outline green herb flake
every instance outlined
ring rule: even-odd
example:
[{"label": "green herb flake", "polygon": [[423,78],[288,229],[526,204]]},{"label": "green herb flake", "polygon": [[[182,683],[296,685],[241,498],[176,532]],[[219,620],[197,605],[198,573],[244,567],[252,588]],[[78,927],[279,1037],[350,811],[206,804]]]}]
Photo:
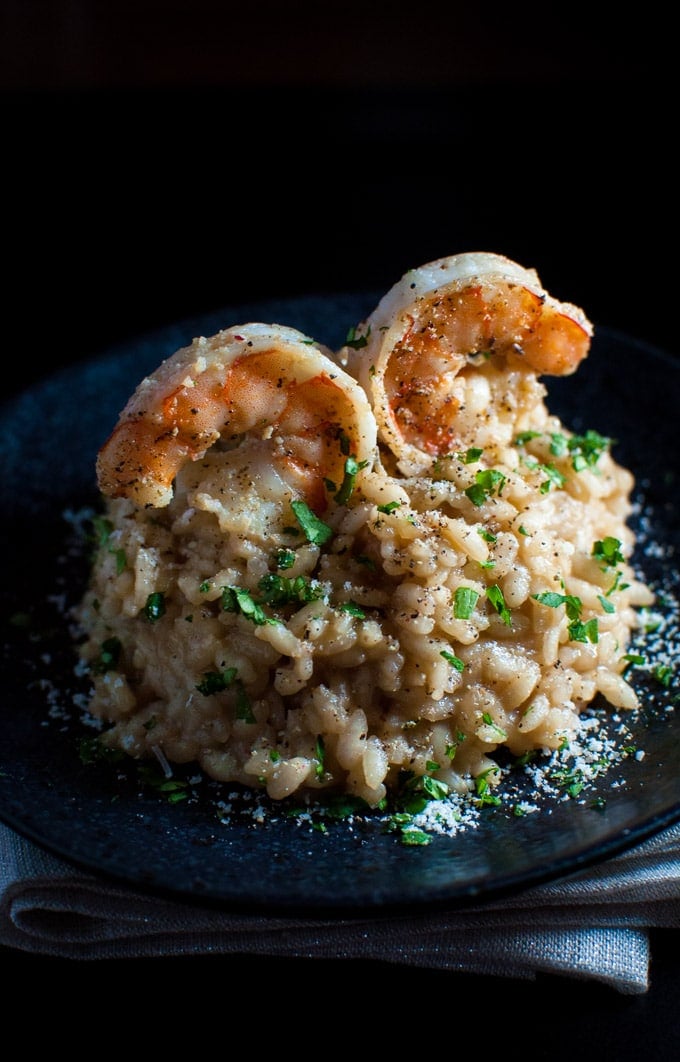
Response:
[{"label": "green herb flake", "polygon": [[599,639],[599,632],[598,621],[594,617],[584,623],[581,618],[583,604],[581,599],[575,595],[561,594],[550,591],[533,595],[533,599],[545,606],[555,608],[564,605],[569,620],[568,629],[570,640],[578,642],[589,642],[596,644]]},{"label": "green herb flake", "polygon": [[117,764],[122,762],[126,759],[126,755],[122,750],[111,748],[103,744],[99,737],[88,737],[80,740],[78,744],[78,756],[81,763],[85,766],[89,766],[102,763],[106,763]]},{"label": "green herb flake", "polygon": [[584,623],[580,620],[573,620],[568,626],[568,632],[571,640],[577,642],[597,644],[599,640],[599,630],[597,618],[592,618]]},{"label": "green herb flake", "polygon": [[252,705],[241,680],[237,679],[235,682],[236,706],[236,718],[248,724],[253,724],[257,721],[252,709]]},{"label": "green herb flake", "polygon": [[343,481],[339,489],[335,495],[336,502],[341,505],[346,505],[350,498],[353,492],[357,475],[368,464],[368,460],[359,461],[353,456],[348,456],[345,461]]},{"label": "green herb flake", "polygon": [[333,536],[333,530],[315,515],[308,505],[303,500],[293,500],[290,505],[309,543],[321,546]]},{"label": "green herb flake", "polygon": [[634,653],[625,653],[622,659],[632,666],[644,666],[646,663],[646,658],[642,655]]},{"label": "green herb flake", "polygon": [[244,588],[233,586],[224,586],[221,591],[221,606],[224,612],[239,613],[243,615],[257,626],[276,623],[277,621],[268,617],[259,603],[253,598],[251,593]]},{"label": "green herb flake", "polygon": [[465,494],[475,507],[479,507],[484,504],[487,499],[487,493],[481,485],[477,484],[474,484],[464,490]]},{"label": "green herb flake", "polygon": [[486,590],[486,596],[503,621],[508,626],[512,626],[512,619],[510,610],[505,601],[503,593],[500,587],[496,585],[491,585]]},{"label": "green herb flake", "polygon": [[442,650],[440,654],[453,668],[459,672],[463,671],[465,667],[464,662],[454,654],[446,650]]},{"label": "green herb flake", "polygon": [[325,769],[325,747],[323,738],[320,734],[316,739],[315,750],[316,763],[315,766],[315,775],[320,779],[323,777]]},{"label": "green herb flake", "polygon": [[598,595],[598,599],[602,606],[604,612],[608,614],[612,614],[616,612],[615,607],[608,599],[601,595]]},{"label": "green herb flake", "polygon": [[484,724],[494,730],[498,736],[500,740],[507,740],[507,733],[499,726],[495,722],[489,712],[484,712],[482,715],[482,720]]},{"label": "green herb flake", "polygon": [[607,570],[625,562],[625,559],[621,551],[622,544],[620,540],[611,536],[608,536],[602,540],[598,540],[594,542],[592,552],[592,557],[599,561],[603,570]]},{"label": "green herb flake", "polygon": [[550,433],[550,452],[555,456],[564,456],[568,451],[568,439],[563,433]]},{"label": "green herb flake", "polygon": [[498,770],[496,767],[490,767],[474,778],[477,806],[481,807],[488,806],[499,806],[501,803],[501,799],[494,795],[490,787],[489,778],[492,774],[496,774]]},{"label": "green herb flake", "polygon": [[322,598],[324,594],[323,588],[319,583],[314,583],[307,577],[302,575],[292,578],[278,575],[274,573],[267,573],[258,581],[258,588],[262,591],[264,602],[273,605],[283,605],[291,603],[298,603],[302,604]]},{"label": "green herb flake", "polygon": [[355,350],[361,349],[367,346],[369,335],[370,337],[371,330],[370,325],[365,335],[357,335],[356,327],[353,326],[349,328],[345,341],[345,345]]},{"label": "green herb flake", "polygon": [[394,500],[387,503],[377,505],[377,510],[382,513],[387,514],[392,512],[400,507],[402,503],[399,501]]},{"label": "green herb flake", "polygon": [[355,558],[356,562],[361,565],[364,566],[370,570],[375,571],[376,569],[376,564],[374,560],[368,556],[363,554],[358,554]]},{"label": "green herb flake", "polygon": [[595,468],[602,454],[609,450],[613,442],[610,438],[601,435],[596,431],[589,429],[583,434],[575,434],[568,440],[567,447],[569,452],[572,456],[572,466],[577,472],[587,468]]},{"label": "green herb flake", "polygon": [[653,676],[664,688],[669,689],[670,687],[673,675],[673,669],[668,665],[657,665],[653,671]]},{"label": "green herb flake", "polygon": [[345,612],[358,619],[365,619],[366,617],[365,613],[361,607],[352,600],[341,603],[338,607],[338,611]]},{"label": "green herb flake", "polygon": [[96,514],[91,521],[94,539],[98,546],[102,547],[106,545],[114,529],[114,524],[110,519]]},{"label": "green herb flake", "polygon": [[122,649],[122,645],[120,641],[116,636],[105,640],[102,644],[100,654],[93,664],[91,669],[97,674],[103,674],[108,671],[116,668],[119,660]]},{"label": "green herb flake", "polygon": [[455,618],[466,620],[470,618],[481,595],[471,587],[461,586],[456,589],[454,596],[454,606],[453,610]]},{"label": "green herb flake", "polygon": [[400,834],[401,843],[406,846],[425,846],[430,844],[432,839],[426,832],[416,828],[409,827],[401,829]]},{"label": "green herb flake", "polygon": [[541,464],[538,468],[548,477],[540,484],[539,489],[542,494],[546,494],[553,486],[559,489],[563,488],[566,482],[566,477],[553,464]]},{"label": "green herb flake", "polygon": [[149,622],[154,623],[161,619],[166,611],[165,596],[163,592],[154,592],[149,594],[144,608],[144,613]]},{"label": "green herb flake", "polygon": [[514,440],[514,444],[517,446],[525,446],[527,442],[531,441],[533,439],[540,437],[542,433],[537,431],[529,430],[517,435]]},{"label": "green herb flake", "polygon": [[465,464],[471,464],[479,461],[483,453],[483,448],[470,448],[465,451],[456,453],[455,456]]},{"label": "green herb flake", "polygon": [[202,694],[206,696],[212,695],[223,691],[231,687],[236,679],[237,671],[236,667],[231,667],[219,672],[215,671],[211,671],[204,673],[202,680],[196,685],[196,689]]},{"label": "green herb flake", "polygon": [[279,570],[286,570],[290,568],[295,564],[296,554],[294,550],[285,547],[276,551],[274,558],[274,563]]}]

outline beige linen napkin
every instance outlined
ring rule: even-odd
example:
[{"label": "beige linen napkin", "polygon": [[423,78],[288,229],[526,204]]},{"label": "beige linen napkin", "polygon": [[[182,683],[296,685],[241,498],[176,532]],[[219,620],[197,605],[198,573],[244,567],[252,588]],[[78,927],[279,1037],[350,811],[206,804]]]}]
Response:
[{"label": "beige linen napkin", "polygon": [[531,979],[541,972],[600,981],[625,994],[643,994],[649,987],[650,955],[649,929],[680,926],[680,827],[678,823],[631,849],[596,866],[505,898],[469,907],[401,915],[342,917],[272,917],[191,905],[138,892],[69,865],[0,825],[0,944],[37,954],[75,959],[163,957],[232,954],[302,958],[370,959],[471,973]]}]

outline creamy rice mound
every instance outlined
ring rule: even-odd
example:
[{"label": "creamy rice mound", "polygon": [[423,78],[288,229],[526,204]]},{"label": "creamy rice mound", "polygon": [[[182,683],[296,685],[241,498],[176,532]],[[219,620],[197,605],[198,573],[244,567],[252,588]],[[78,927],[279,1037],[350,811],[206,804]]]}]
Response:
[{"label": "creamy rice mound", "polygon": [[85,636],[79,650],[92,676],[91,713],[101,721],[103,743],[139,759],[157,757],[164,763],[196,763],[213,779],[265,790],[273,800],[326,789],[360,797],[374,807],[409,781],[433,778],[458,795],[475,789],[475,779],[499,780],[496,755],[555,749],[579,731],[581,714],[599,693],[617,710],[637,707],[636,694],[623,676],[625,651],[638,624],[638,609],[654,600],[629,563],[635,541],[627,523],[634,477],[611,456],[609,442],[593,430],[577,436],[545,407],[546,390],[535,373],[500,363],[479,366],[489,396],[483,440],[466,439],[465,448],[440,457],[423,474],[403,475],[383,448],[374,466],[359,469],[343,505],[329,490],[326,510],[312,523],[295,510],[293,490],[267,464],[265,446],[218,443],[177,474],[172,502],[160,509],[141,508],[128,499],[108,499],[96,523],[100,543],[78,617]]}]

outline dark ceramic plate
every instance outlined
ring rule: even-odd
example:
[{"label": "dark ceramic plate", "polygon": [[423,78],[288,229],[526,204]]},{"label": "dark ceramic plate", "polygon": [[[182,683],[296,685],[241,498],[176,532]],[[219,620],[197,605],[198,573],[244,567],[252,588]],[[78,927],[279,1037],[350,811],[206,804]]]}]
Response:
[{"label": "dark ceramic plate", "polygon": [[[63,609],[79,597],[87,574],[81,547],[75,548],[73,515],[95,502],[94,456],[140,378],[190,338],[253,319],[292,325],[336,348],[376,301],[371,293],[241,306],[179,324],[48,378],[0,409],[3,543],[1,584],[3,637],[0,713],[0,819],[27,838],[77,866],[133,886],[193,901],[254,910],[314,912],[377,911],[482,900],[568,873],[608,857],[680,819],[678,679],[666,670],[637,669],[643,708],[630,723],[628,743],[645,752],[643,758],[627,755],[579,793],[547,799],[538,812],[519,819],[506,807],[484,809],[474,826],[451,836],[433,836],[425,846],[405,846],[380,817],[324,821],[323,828],[312,828],[279,809],[256,824],[245,796],[236,796],[228,819],[217,812],[234,789],[178,773],[190,797],[177,803],[142,779],[137,765],[91,764],[82,755],[82,739],[93,735],[82,723],[71,636]],[[666,604],[666,637],[658,667],[669,665],[663,653],[677,644],[678,547],[677,412],[680,408],[680,367],[666,354],[604,327],[597,332],[590,356],[573,378],[549,381],[549,406],[575,432],[593,428],[615,439],[614,455],[636,473],[640,546],[637,562]]]}]

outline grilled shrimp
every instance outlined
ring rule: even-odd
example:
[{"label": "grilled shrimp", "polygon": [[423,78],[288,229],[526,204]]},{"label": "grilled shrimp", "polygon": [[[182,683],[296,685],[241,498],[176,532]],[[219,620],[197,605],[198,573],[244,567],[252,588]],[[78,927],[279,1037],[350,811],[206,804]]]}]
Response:
[{"label": "grilled shrimp", "polygon": [[364,391],[332,358],[331,352],[293,328],[251,322],[225,330],[210,338],[200,337],[165,360],[155,372],[141,382],[121,413],[117,425],[97,455],[97,477],[101,492],[109,497],[133,499],[139,506],[164,507],[172,500],[175,477],[188,462],[200,460],[218,440],[231,447],[247,436],[269,441],[273,466],[316,512],[325,507],[325,480],[341,482],[347,454],[371,465],[376,447],[376,424]]},{"label": "grilled shrimp", "polygon": [[593,329],[581,308],[557,301],[544,290],[536,272],[497,254],[477,252],[448,256],[407,272],[384,296],[373,313],[357,327],[350,343],[339,352],[339,360],[360,381],[368,395],[376,417],[380,439],[392,450],[401,471],[409,475],[422,471],[437,457],[468,441],[479,440],[493,407],[507,400],[523,376],[525,389],[531,386],[526,377],[571,374],[588,353]]}]

